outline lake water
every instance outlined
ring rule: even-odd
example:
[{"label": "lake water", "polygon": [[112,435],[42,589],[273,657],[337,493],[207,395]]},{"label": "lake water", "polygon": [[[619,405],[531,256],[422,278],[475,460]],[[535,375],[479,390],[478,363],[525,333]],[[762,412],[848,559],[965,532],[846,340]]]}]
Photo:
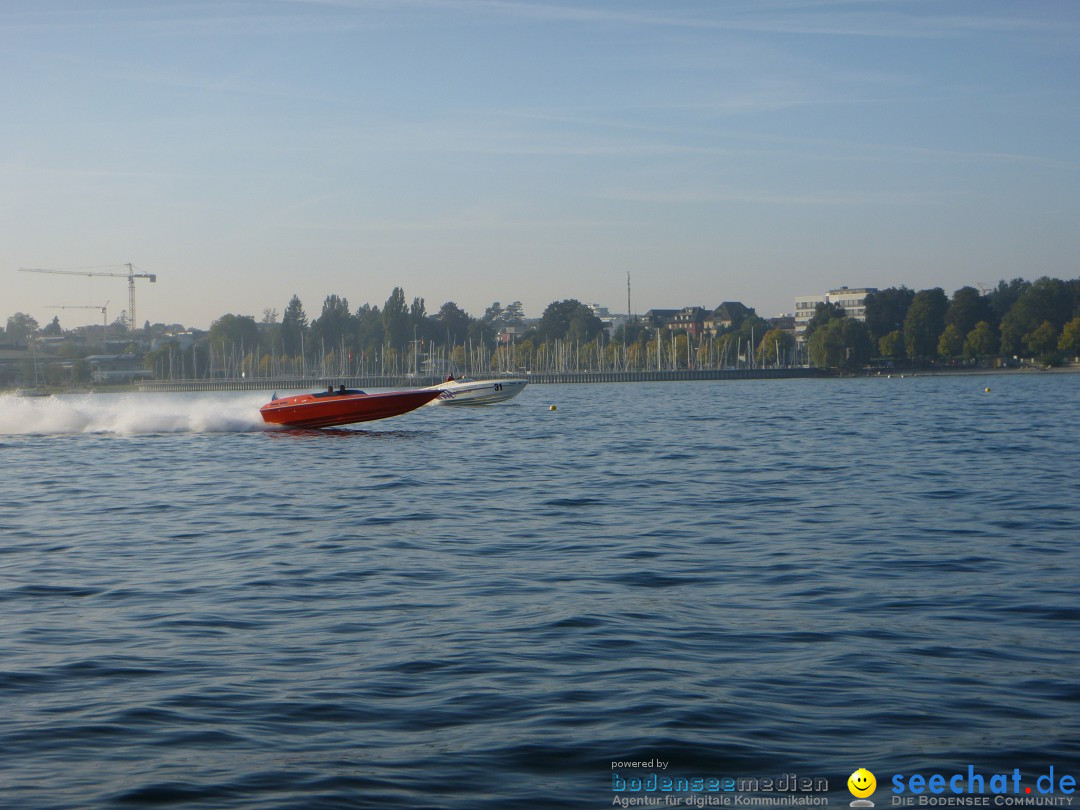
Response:
[{"label": "lake water", "polygon": [[633,795],[694,806],[695,792],[622,793],[622,778],[677,777],[812,777],[828,780],[820,796],[836,807],[848,805],[847,775],[862,766],[878,775],[877,807],[888,806],[893,774],[1020,773],[1028,786],[1050,768],[1080,777],[1080,598],[1080,374],[531,386],[513,402],[477,409],[429,408],[354,430],[284,432],[265,430],[256,411],[266,395],[98,395],[31,400],[0,396],[0,657],[0,805],[5,807],[406,808],[601,808]]}]

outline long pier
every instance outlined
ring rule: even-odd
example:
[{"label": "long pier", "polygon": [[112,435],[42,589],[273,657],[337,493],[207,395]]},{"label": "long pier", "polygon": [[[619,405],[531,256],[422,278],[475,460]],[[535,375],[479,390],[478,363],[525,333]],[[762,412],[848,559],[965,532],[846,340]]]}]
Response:
[{"label": "long pier", "polygon": [[[136,384],[140,392],[155,392],[303,390],[343,385],[352,388],[409,388],[430,386],[443,382],[444,377],[429,375],[395,375],[340,377],[330,376],[274,378],[236,378],[224,379],[143,381]],[[492,373],[476,379],[496,379],[501,376],[523,378],[534,384],[612,383],[809,378],[827,376],[827,372],[814,368],[782,368],[778,369],[705,369],[658,371],[614,371],[544,372],[513,375]]]}]

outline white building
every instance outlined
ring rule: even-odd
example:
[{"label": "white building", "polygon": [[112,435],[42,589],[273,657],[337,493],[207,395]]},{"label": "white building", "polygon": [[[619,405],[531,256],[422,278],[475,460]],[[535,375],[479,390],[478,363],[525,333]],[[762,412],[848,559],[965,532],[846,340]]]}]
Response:
[{"label": "white building", "polygon": [[591,310],[595,316],[599,318],[605,325],[605,329],[609,337],[620,327],[624,325],[628,319],[627,315],[610,313],[607,307],[603,307],[594,303],[589,303],[584,305]]},{"label": "white building", "polygon": [[818,303],[838,304],[844,308],[846,315],[860,321],[865,321],[865,301],[867,296],[872,293],[877,292],[877,288],[851,288],[844,286],[830,291],[823,295],[796,296],[795,301],[795,329],[796,339],[801,342],[809,321],[813,318]]}]

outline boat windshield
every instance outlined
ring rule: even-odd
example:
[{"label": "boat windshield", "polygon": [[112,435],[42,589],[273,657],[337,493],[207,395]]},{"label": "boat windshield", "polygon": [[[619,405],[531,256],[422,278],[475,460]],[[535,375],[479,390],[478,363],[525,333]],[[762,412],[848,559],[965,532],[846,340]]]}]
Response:
[{"label": "boat windshield", "polygon": [[349,395],[362,395],[366,393],[361,390],[355,389],[348,389],[340,388],[331,390],[315,392],[311,396],[319,398],[329,397],[333,397]]}]

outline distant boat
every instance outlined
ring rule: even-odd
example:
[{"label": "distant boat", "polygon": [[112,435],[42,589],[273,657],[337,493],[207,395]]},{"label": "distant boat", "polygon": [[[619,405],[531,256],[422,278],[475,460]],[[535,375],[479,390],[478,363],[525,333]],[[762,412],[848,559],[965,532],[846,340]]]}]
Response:
[{"label": "distant boat", "polygon": [[33,388],[20,388],[15,390],[14,395],[20,397],[50,397],[52,394],[50,390],[38,387]]},{"label": "distant boat", "polygon": [[511,399],[521,393],[529,382],[524,379],[516,378],[485,380],[478,381],[467,377],[454,380],[450,380],[425,390],[436,391],[439,397],[430,404],[441,405],[480,405],[496,403]]},{"label": "distant boat", "polygon": [[369,394],[342,386],[336,390],[277,398],[276,394],[270,402],[260,408],[260,412],[265,422],[295,428],[321,428],[382,419],[402,414],[420,407],[438,396],[438,392],[425,389],[376,393]]}]

